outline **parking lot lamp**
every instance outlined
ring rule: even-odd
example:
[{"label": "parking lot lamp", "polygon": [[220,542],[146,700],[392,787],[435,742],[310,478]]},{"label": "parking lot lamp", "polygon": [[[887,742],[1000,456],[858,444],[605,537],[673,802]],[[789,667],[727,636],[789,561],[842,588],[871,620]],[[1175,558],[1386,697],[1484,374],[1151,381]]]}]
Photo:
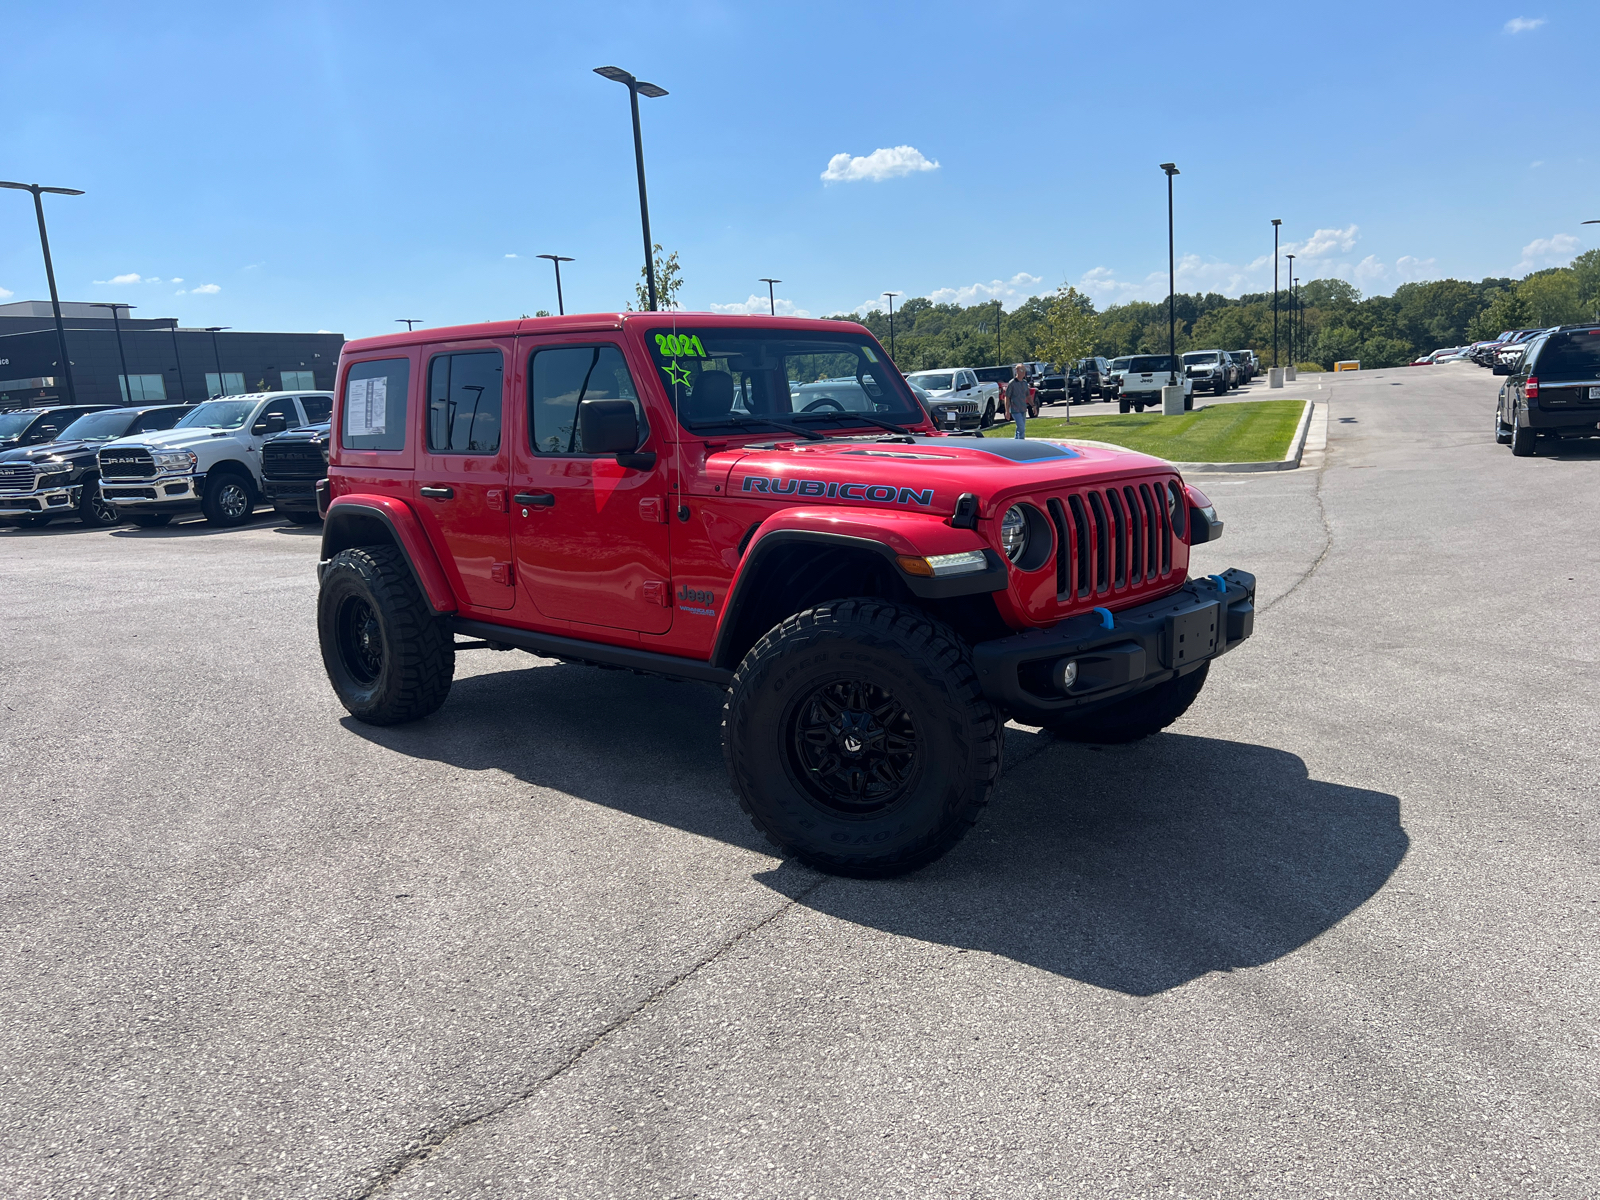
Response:
[{"label": "parking lot lamp", "polygon": [[769,305],[770,315],[775,316],[775,298],[774,287],[776,283],[783,282],[781,279],[769,278],[764,277],[759,281],[768,283],[769,287]]},{"label": "parking lot lamp", "polygon": [[1173,163],[1164,163],[1159,165],[1166,175],[1168,187],[1169,243],[1169,364],[1170,370],[1169,385],[1177,387],[1175,340],[1175,267],[1173,211],[1173,177],[1181,172]]},{"label": "parking lot lamp", "polygon": [[122,369],[124,399],[131,403],[131,381],[128,372],[123,342],[120,331],[119,308],[126,308],[131,310],[133,306],[125,304],[109,303],[92,303],[90,307],[98,307],[107,308],[111,310],[119,353],[119,358]]},{"label": "parking lot lamp", "polygon": [[75,196],[85,194],[82,190],[0,181],[0,188],[29,191],[33,197],[58,341],[59,355],[66,381],[69,403],[76,403],[75,386],[66,344],[64,327],[50,253],[42,202],[42,193]]},{"label": "parking lot lamp", "polygon": [[407,331],[410,332],[415,324],[421,323],[423,319],[412,319],[402,318],[400,319],[395,319],[395,323],[403,323],[407,324]]},{"label": "parking lot lamp", "polygon": [[995,301],[996,305],[996,364],[1000,366],[1003,362],[1001,346],[1001,328],[1003,320],[1003,308],[1002,301],[997,297]]},{"label": "parking lot lamp", "polygon": [[1272,364],[1274,368],[1278,368],[1278,300],[1279,228],[1281,224],[1281,219],[1272,219],[1271,223],[1274,228],[1274,277],[1273,300],[1273,359]]},{"label": "parking lot lamp", "polygon": [[1298,298],[1298,278],[1293,275],[1291,266],[1291,311],[1290,334],[1290,357],[1292,363],[1298,364],[1298,357],[1300,349],[1301,323],[1301,315]]},{"label": "parking lot lamp", "polygon": [[536,257],[552,261],[555,272],[555,279],[558,296],[558,315],[564,315],[564,304],[560,276],[560,263],[575,261],[575,258],[551,254],[541,254]]},{"label": "parking lot lamp", "polygon": [[1285,254],[1288,264],[1287,271],[1291,278],[1291,311],[1288,317],[1288,327],[1287,338],[1289,351],[1290,365],[1295,363],[1294,340],[1293,287],[1293,270],[1294,254]]},{"label": "parking lot lamp", "polygon": [[217,371],[219,395],[225,394],[225,379],[220,362],[220,355],[217,334],[232,327],[206,327],[207,331],[211,333],[212,337]]},{"label": "parking lot lamp", "polygon": [[607,66],[593,69],[601,76],[624,85],[629,89],[640,201],[649,307],[650,311],[657,311],[657,300],[653,258],[653,245],[650,231],[638,101],[639,94],[653,99],[666,96],[668,91],[656,85],[639,80],[630,73],[614,66]]},{"label": "parking lot lamp", "polygon": [[891,344],[890,349],[891,360],[895,358],[894,341],[894,323],[893,300],[901,293],[886,292],[882,294],[889,298],[889,327]]}]

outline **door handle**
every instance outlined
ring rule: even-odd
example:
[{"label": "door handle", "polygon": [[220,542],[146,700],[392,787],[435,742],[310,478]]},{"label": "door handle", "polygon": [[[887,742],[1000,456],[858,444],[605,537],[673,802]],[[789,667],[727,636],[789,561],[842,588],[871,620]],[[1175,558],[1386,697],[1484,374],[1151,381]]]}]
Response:
[{"label": "door handle", "polygon": [[526,505],[546,507],[552,507],[555,502],[555,496],[550,493],[540,493],[536,494],[524,493],[518,493],[513,496],[514,501],[520,505]]},{"label": "door handle", "polygon": [[453,498],[454,494],[453,488],[447,487],[424,486],[419,489],[422,496],[434,499],[448,499]]}]

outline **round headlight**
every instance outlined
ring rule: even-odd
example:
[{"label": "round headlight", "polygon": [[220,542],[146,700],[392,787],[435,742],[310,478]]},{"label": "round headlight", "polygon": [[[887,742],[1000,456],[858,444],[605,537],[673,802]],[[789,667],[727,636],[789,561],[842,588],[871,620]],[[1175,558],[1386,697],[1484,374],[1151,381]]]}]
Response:
[{"label": "round headlight", "polygon": [[1008,559],[1013,562],[1017,561],[1026,549],[1028,540],[1028,522],[1021,506],[1013,506],[1004,513],[1001,522],[1000,535],[1002,548]]}]

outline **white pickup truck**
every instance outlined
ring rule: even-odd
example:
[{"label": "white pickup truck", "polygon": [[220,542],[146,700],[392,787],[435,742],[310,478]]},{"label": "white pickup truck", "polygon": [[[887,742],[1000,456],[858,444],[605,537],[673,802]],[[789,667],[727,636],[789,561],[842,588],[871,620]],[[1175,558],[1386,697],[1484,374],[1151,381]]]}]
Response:
[{"label": "white pickup truck", "polygon": [[1000,387],[997,383],[980,382],[972,368],[953,368],[917,372],[907,376],[908,381],[920,388],[933,400],[950,400],[977,401],[980,413],[980,427],[987,427],[993,424],[1000,405]]},{"label": "white pickup truck", "polygon": [[332,393],[273,392],[221,397],[197,406],[170,429],[107,442],[97,453],[102,497],[138,526],[153,527],[167,524],[175,514],[200,509],[213,525],[237,525],[248,519],[264,494],[260,457],[261,444],[272,434],[329,420],[333,399]]},{"label": "white pickup truck", "polygon": [[[1132,409],[1142,413],[1147,406],[1160,408],[1162,401],[1161,389],[1173,379],[1172,360],[1167,354],[1157,355],[1138,355],[1116,360],[1113,364],[1114,371],[1119,363],[1125,363],[1118,373],[1120,384],[1118,399],[1119,412],[1126,414]],[[1193,382],[1180,364],[1176,372],[1177,381],[1184,387],[1184,408],[1189,411],[1193,406]]]}]

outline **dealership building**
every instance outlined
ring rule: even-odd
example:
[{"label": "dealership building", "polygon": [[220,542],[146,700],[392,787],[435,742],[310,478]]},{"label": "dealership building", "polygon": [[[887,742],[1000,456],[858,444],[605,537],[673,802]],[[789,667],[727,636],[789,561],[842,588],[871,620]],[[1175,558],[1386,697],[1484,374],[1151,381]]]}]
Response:
[{"label": "dealership building", "polygon": [[[333,390],[343,335],[328,333],[256,333],[180,327],[176,318],[132,319],[127,305],[64,302],[60,305],[76,397],[79,403],[130,404],[165,400],[196,402],[214,395],[277,390]],[[0,304],[0,410],[69,402],[52,307],[48,300]]]}]

